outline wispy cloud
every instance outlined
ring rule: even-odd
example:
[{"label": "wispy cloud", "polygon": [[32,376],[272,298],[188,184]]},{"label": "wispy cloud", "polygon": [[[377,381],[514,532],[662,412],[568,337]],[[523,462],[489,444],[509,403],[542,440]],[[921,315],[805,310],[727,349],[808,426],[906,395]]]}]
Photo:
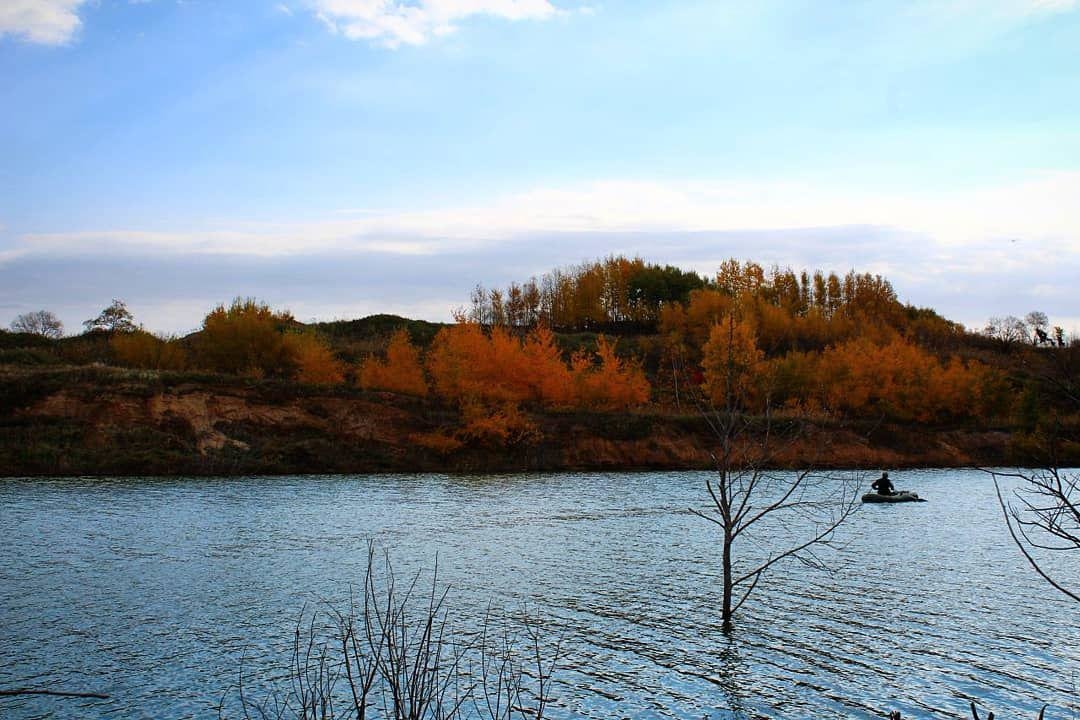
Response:
[{"label": "wispy cloud", "polygon": [[81,25],[78,10],[87,0],[1,0],[0,5],[0,36],[9,35],[19,37],[34,43],[56,45],[67,43],[71,40]]},{"label": "wispy cloud", "polygon": [[245,223],[186,231],[149,231],[126,229],[26,234],[18,238],[8,257],[31,255],[70,256],[87,253],[238,254],[266,257],[340,251],[416,256],[489,246],[511,238],[542,233],[641,233],[761,231],[832,227],[878,227],[929,239],[938,246],[955,250],[984,244],[1013,245],[1018,241],[1053,242],[1064,252],[1080,255],[1080,215],[1064,211],[1080,193],[1080,172],[1043,173],[1008,183],[952,191],[890,192],[789,182],[748,183],[695,181],[675,182],[608,180],[563,187],[543,187],[499,197],[484,204],[406,212],[352,210],[318,222]]},{"label": "wispy cloud", "polygon": [[556,15],[558,11],[548,0],[421,0],[417,3],[407,3],[400,0],[312,0],[317,16],[336,32],[355,40],[366,40],[392,48],[402,45],[421,45],[434,36],[443,35],[456,31],[457,23],[476,16],[486,16],[508,20],[543,20]]},{"label": "wispy cloud", "polygon": [[[354,211],[318,222],[238,223],[225,227],[177,231],[116,230],[23,234],[0,257],[0,299],[50,306],[66,298],[84,312],[116,295],[148,304],[185,299],[206,304],[237,294],[277,293],[273,299],[321,316],[392,308],[444,319],[448,308],[461,302],[474,283],[500,284],[562,265],[616,252],[711,272],[728,256],[797,267],[880,272],[893,280],[905,300],[939,309],[953,319],[979,325],[989,315],[1043,309],[1071,329],[1076,325],[1073,284],[1080,269],[1080,215],[1065,211],[1080,194],[1080,172],[1037,175],[1009,183],[967,190],[897,193],[792,183],[605,181],[510,194],[484,204],[410,212]],[[185,278],[173,288],[167,286],[171,277]]]}]

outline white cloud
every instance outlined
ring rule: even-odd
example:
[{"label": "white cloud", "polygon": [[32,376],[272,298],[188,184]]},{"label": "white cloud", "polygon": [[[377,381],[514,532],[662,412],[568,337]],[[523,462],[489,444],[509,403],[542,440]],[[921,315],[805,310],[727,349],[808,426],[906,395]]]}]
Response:
[{"label": "white cloud", "polygon": [[404,44],[417,45],[425,43],[430,37],[447,34],[456,30],[456,23],[474,16],[484,15],[507,20],[542,20],[554,16],[558,10],[547,0],[422,0],[415,4],[394,0],[312,0],[316,13],[329,27],[351,39],[372,41],[391,48]]},{"label": "white cloud", "polygon": [[34,43],[58,45],[70,41],[81,24],[77,11],[87,0],[1,0],[0,5],[0,36],[8,34],[23,38]]},{"label": "white cloud", "polygon": [[[0,250],[0,302],[9,298],[51,307],[55,297],[142,297],[147,302],[176,301],[194,289],[160,285],[177,273],[202,288],[203,304],[236,294],[272,295],[276,303],[302,308],[306,316],[376,309],[404,296],[417,307],[397,308],[440,318],[430,310],[460,303],[477,281],[493,286],[559,266],[617,252],[712,273],[729,256],[810,269],[877,271],[892,279],[904,300],[940,309],[946,316],[976,326],[993,314],[1020,314],[1037,307],[1060,319],[1075,316],[1075,278],[1080,271],[1080,214],[1069,211],[1080,193],[1080,172],[1042,174],[1013,182],[966,190],[889,192],[798,183],[603,181],[510,194],[477,205],[406,212],[354,210],[316,222],[240,223],[197,229],[147,231],[138,229],[24,234]],[[441,287],[431,287],[432,277],[440,277]]]},{"label": "white cloud", "polygon": [[1027,7],[1030,12],[1066,12],[1074,9],[1077,5],[1077,0],[1021,0],[1021,4]]},{"label": "white cloud", "polygon": [[1068,210],[1080,194],[1080,172],[1044,173],[1010,183],[963,190],[889,192],[798,183],[599,181],[561,188],[542,188],[506,195],[472,206],[404,212],[351,210],[322,221],[306,223],[244,224],[180,232],[121,229],[67,233],[37,233],[20,236],[6,259],[32,254],[68,256],[81,253],[238,254],[267,257],[338,251],[425,255],[489,246],[510,238],[543,233],[749,232],[854,226],[875,227],[924,238],[950,253],[962,254],[966,247],[997,247],[1016,256],[1025,249],[1024,243],[1050,243],[1066,254],[1080,255],[1080,214]]}]

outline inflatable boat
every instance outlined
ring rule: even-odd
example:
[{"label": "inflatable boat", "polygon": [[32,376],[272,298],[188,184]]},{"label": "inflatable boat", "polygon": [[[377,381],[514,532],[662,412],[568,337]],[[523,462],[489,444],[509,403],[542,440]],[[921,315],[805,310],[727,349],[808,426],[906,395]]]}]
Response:
[{"label": "inflatable boat", "polygon": [[888,495],[884,495],[874,492],[870,492],[863,495],[861,499],[863,503],[888,503],[911,502],[925,502],[926,500],[919,497],[916,492],[904,490],[898,490],[894,494]]}]

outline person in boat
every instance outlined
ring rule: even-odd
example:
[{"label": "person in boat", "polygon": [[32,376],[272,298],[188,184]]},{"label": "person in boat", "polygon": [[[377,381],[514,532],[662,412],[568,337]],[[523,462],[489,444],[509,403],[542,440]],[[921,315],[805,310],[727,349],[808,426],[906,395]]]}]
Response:
[{"label": "person in boat", "polygon": [[895,489],[889,477],[887,472],[883,472],[882,477],[873,482],[871,486],[878,494],[888,496],[896,494]]}]

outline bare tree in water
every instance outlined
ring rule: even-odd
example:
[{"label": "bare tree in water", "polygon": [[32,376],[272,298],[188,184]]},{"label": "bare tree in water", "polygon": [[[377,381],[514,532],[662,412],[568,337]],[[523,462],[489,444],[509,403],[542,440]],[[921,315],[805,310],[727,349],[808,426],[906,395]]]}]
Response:
[{"label": "bare tree in water", "polygon": [[[542,642],[539,619],[526,611],[498,620],[489,607],[478,629],[469,630],[456,626],[446,602],[448,589],[439,590],[437,566],[429,586],[420,587],[418,572],[405,587],[398,587],[388,556],[384,556],[383,571],[377,573],[374,546],[369,544],[367,569],[361,598],[352,600],[346,612],[327,608],[303,612],[295,627],[287,687],[274,689],[253,700],[242,666],[238,685],[234,688],[244,720],[455,720],[466,717],[493,720],[543,720],[550,701],[552,673],[560,658],[560,644],[548,647]],[[224,697],[218,717],[226,718]]]},{"label": "bare tree in water", "polygon": [[[1064,555],[1070,559],[1080,562],[1080,474],[1061,469],[1056,459],[1056,441],[1050,443],[1051,462],[1047,467],[1035,470],[993,471],[995,488],[1011,537],[1032,568],[1053,588],[1075,601],[1080,602],[1080,588],[1066,584],[1045,567],[1047,563],[1038,557],[1043,553]],[[999,481],[1001,476],[1020,480],[1019,486],[1010,493],[1003,493]],[[1075,577],[1077,573],[1069,573],[1069,577]]]},{"label": "bare tree in water", "polygon": [[[1080,411],[1080,347],[1054,348],[1049,366],[1035,377],[1032,386],[1035,405],[1030,451],[1035,469],[1017,469],[1010,472],[992,471],[999,502],[1013,540],[1030,565],[1048,584],[1072,600],[1080,602],[1080,587],[1071,581],[1080,569],[1080,472],[1063,469],[1062,453],[1070,448],[1075,452],[1075,432],[1069,422],[1069,414]],[[1056,555],[1059,562],[1074,564],[1064,573],[1057,573],[1050,569],[1048,559]],[[1003,492],[999,479],[1006,477],[1019,481],[1011,492]]]},{"label": "bare tree in water", "polygon": [[[733,629],[733,617],[752,594],[762,577],[777,564],[787,561],[797,561],[814,568],[827,568],[818,551],[831,545],[837,528],[859,508],[859,477],[814,471],[812,458],[805,458],[799,471],[775,471],[781,457],[796,445],[806,445],[804,422],[774,420],[767,403],[764,415],[754,417],[745,411],[755,364],[763,359],[752,334],[729,313],[725,322],[716,325],[707,345],[705,364],[710,379],[708,396],[700,395],[696,399],[718,442],[713,455],[716,470],[705,483],[713,506],[708,512],[691,508],[692,513],[719,526],[722,557],[722,619],[725,632]],[[787,536],[784,546],[771,548],[765,555],[747,559],[741,549],[749,544],[775,543],[777,536]],[[785,532],[795,522],[808,528],[804,536],[793,538]]]}]

